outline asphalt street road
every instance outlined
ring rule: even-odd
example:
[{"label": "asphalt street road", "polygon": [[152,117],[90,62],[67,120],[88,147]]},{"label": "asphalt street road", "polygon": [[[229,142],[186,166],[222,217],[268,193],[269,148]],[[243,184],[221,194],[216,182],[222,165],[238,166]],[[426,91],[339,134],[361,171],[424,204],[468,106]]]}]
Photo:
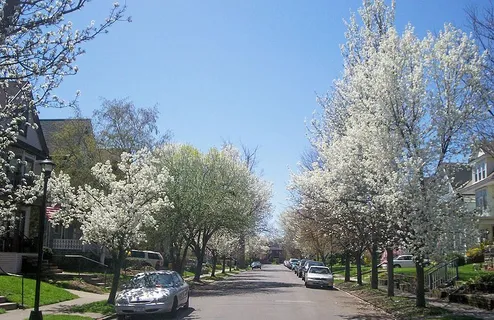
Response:
[{"label": "asphalt street road", "polygon": [[387,320],[392,318],[388,315],[376,309],[364,302],[342,291],[322,289],[305,289],[304,282],[291,271],[281,265],[263,265],[262,270],[248,271],[223,281],[219,281],[213,285],[196,288],[191,293],[190,308],[179,312],[177,319],[192,320],[220,320],[224,319],[233,320],[270,320],[333,319],[348,319]]}]

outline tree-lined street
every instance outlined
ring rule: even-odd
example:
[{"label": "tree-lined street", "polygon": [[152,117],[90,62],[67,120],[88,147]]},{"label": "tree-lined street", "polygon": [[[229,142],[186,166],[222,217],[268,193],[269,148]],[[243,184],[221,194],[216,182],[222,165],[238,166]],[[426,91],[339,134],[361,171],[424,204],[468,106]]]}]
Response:
[{"label": "tree-lined street", "polygon": [[262,270],[244,272],[227,280],[218,282],[210,286],[194,288],[191,295],[191,309],[187,311],[183,310],[179,313],[178,319],[211,320],[233,319],[240,320],[265,319],[279,320],[312,319],[392,319],[389,315],[346,293],[338,290],[310,289],[305,288],[304,283],[290,271],[281,265],[263,265]]}]

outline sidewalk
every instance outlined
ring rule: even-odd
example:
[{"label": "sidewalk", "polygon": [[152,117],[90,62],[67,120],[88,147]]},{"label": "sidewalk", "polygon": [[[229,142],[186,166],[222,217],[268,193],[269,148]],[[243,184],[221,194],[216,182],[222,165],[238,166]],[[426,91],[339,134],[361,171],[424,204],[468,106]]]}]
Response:
[{"label": "sidewalk", "polygon": [[[448,300],[431,297],[426,295],[427,304],[445,309],[456,315],[475,317],[480,319],[489,320],[494,320],[494,313],[492,310],[488,310],[474,307],[469,305],[459,303],[449,302]],[[415,299],[416,297],[413,293],[405,292],[395,288],[395,296],[406,297],[411,299]],[[379,288],[386,293],[387,287],[380,286]],[[351,276],[350,280],[356,282],[356,278]],[[344,277],[337,277],[337,279],[344,280]]]},{"label": "sidewalk", "polygon": [[[494,320],[494,312],[491,310],[489,310],[478,308],[465,304],[450,302],[445,299],[436,298],[432,297],[426,295],[426,300],[428,304],[433,306],[442,308],[448,310],[456,315],[475,317],[481,319],[490,320]],[[416,298],[414,294],[395,289],[395,295],[398,296],[408,297],[412,299]],[[387,287],[379,287],[382,289],[387,290]]]},{"label": "sidewalk", "polygon": [[[80,297],[79,298],[49,305],[41,306],[40,309],[42,311],[43,315],[48,314],[57,314],[66,313],[67,308],[76,305],[80,305],[93,302],[104,300],[108,299],[108,294],[98,294],[74,290],[67,290],[76,295]],[[21,320],[28,319],[33,308],[28,309],[19,309],[8,311],[4,314],[0,314],[0,320]],[[91,317],[96,319],[104,317],[103,315],[95,313],[84,313],[84,316]]]}]

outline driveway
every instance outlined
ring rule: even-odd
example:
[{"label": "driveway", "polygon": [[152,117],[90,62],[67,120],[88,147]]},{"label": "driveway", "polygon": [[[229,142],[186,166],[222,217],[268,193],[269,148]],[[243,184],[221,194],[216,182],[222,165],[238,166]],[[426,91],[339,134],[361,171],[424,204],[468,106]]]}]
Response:
[{"label": "driveway", "polygon": [[387,320],[393,318],[388,315],[374,308],[368,304],[341,291],[336,290],[312,289],[305,288],[303,281],[292,272],[281,265],[263,265],[262,270],[244,272],[227,280],[217,282],[213,285],[196,288],[191,292],[190,305],[190,310],[181,310],[177,319],[226,320],[260,320],[267,319],[272,320],[281,319],[285,320],[318,319],[348,319]]}]

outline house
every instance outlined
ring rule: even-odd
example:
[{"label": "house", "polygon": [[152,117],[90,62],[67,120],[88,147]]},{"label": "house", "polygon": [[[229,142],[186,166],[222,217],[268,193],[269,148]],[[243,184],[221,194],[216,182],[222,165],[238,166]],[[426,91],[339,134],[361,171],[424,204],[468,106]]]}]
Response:
[{"label": "house", "polygon": [[[91,184],[95,182],[91,169],[95,163],[109,160],[113,163],[117,162],[119,156],[121,152],[114,150],[103,149],[98,147],[94,133],[92,124],[90,119],[78,118],[72,118],[70,119],[41,119],[40,123],[44,133],[49,152],[57,166],[57,171],[62,171],[70,175],[72,185],[76,187],[81,186],[87,183]],[[48,239],[47,246],[51,248],[55,255],[62,256],[66,254],[82,254],[92,256],[92,258],[100,257],[103,261],[105,255],[101,253],[108,251],[95,244],[83,244],[82,239],[82,231],[78,222],[73,222],[67,227],[60,225],[50,225],[48,231]],[[62,262],[57,261],[58,265],[63,266]]]},{"label": "house", "polygon": [[481,232],[480,239],[482,241],[493,241],[494,227],[494,158],[492,153],[486,152],[483,150],[490,150],[489,144],[474,152],[469,162],[471,168],[470,181],[461,191],[462,195],[466,198],[475,199],[475,208],[479,213],[479,228]]},{"label": "house", "polygon": [[[19,183],[27,172],[32,171],[37,174],[40,174],[41,169],[39,165],[39,161],[46,159],[49,154],[47,147],[37,114],[29,111],[28,105],[33,98],[25,82],[23,85],[12,85],[4,89],[0,89],[0,106],[5,106],[7,102],[18,101],[18,103],[25,106],[25,115],[28,122],[37,125],[37,128],[27,125],[23,126],[23,132],[18,135],[17,141],[9,146],[8,150],[14,153],[16,158],[23,161],[17,165],[17,170],[11,174],[10,179],[14,186]],[[16,218],[15,222],[7,221],[0,221],[8,231],[0,235],[0,268],[5,272],[17,273],[21,271],[23,258],[37,256],[38,232],[38,220],[40,209],[40,203],[39,202],[29,206],[20,206]]]},{"label": "house", "polygon": [[269,249],[266,256],[265,260],[269,261],[270,262],[275,262],[273,261],[279,262],[284,260],[283,250],[277,243],[273,243],[269,245]]},{"label": "house", "polygon": [[[91,181],[92,176],[89,169],[99,160],[99,151],[96,145],[96,140],[94,136],[92,124],[90,119],[76,118],[71,119],[41,119],[40,123],[43,130],[48,149],[54,161],[57,165],[57,170],[63,171],[71,176],[72,183],[76,186],[82,185]],[[82,233],[80,226],[77,222],[73,222],[70,226],[66,227],[59,225],[50,225],[47,231],[48,235],[47,246],[51,248],[56,255],[73,254],[78,254],[93,251],[93,246],[83,244],[81,239]]]}]

